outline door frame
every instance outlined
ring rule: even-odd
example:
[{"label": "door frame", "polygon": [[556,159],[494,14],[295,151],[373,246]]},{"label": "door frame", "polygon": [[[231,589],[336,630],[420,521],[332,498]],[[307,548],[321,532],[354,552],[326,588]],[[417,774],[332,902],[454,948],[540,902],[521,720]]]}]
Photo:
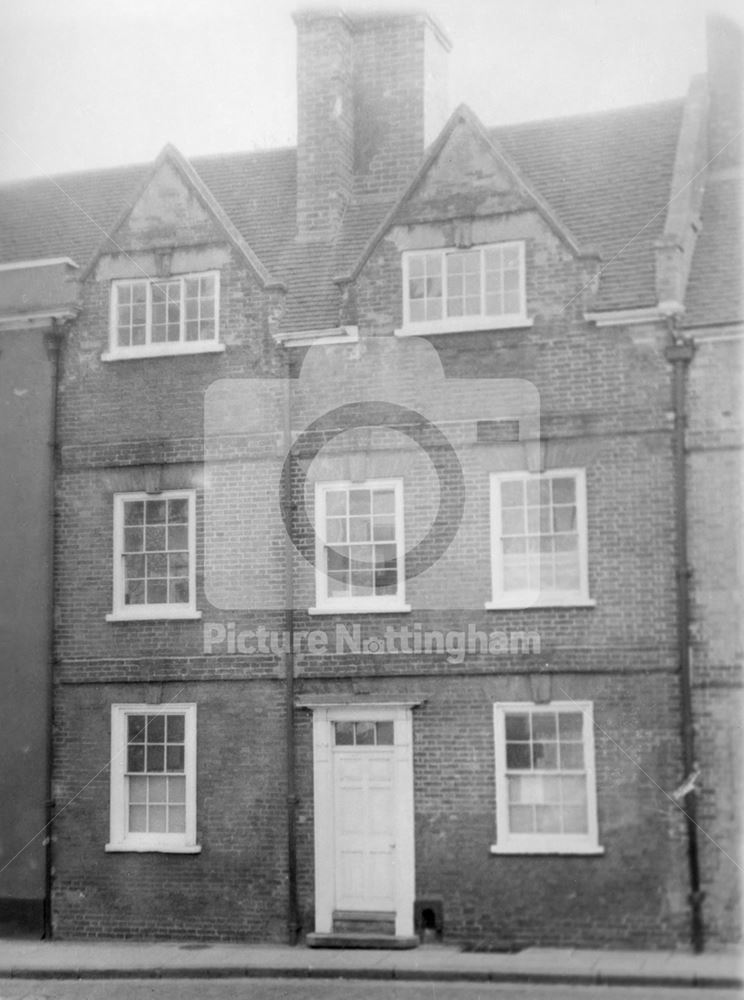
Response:
[{"label": "door frame", "polygon": [[395,932],[397,936],[414,934],[413,916],[415,885],[413,778],[412,708],[417,702],[374,702],[338,704],[305,705],[313,710],[314,820],[315,858],[315,933],[332,933],[336,891],[334,811],[333,806],[334,787],[332,723],[339,721],[394,721],[393,759],[394,763],[396,808],[396,845],[394,865],[395,903]]}]

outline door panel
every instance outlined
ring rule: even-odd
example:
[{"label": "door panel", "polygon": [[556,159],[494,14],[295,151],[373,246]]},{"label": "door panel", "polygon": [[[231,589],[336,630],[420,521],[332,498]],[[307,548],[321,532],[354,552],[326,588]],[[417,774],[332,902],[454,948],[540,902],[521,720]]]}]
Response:
[{"label": "door panel", "polygon": [[336,911],[376,912],[394,915],[395,935],[412,936],[415,884],[412,730],[412,708],[419,700],[408,703],[313,705],[314,823],[315,845],[315,931],[322,934],[332,933]]},{"label": "door panel", "polygon": [[334,750],[335,793],[334,798],[334,814],[336,873],[336,908],[349,910],[389,910],[395,907],[394,881],[396,822],[395,774],[393,749],[359,747]]}]

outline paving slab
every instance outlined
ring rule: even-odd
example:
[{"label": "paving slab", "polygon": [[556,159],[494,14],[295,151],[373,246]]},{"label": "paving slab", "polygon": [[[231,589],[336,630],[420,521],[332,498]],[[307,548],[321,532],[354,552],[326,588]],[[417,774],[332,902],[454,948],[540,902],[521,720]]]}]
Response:
[{"label": "paving slab", "polygon": [[413,950],[310,949],[302,946],[183,942],[84,941],[39,941],[0,940],[0,978],[146,978],[287,977],[518,982],[739,987],[744,984],[744,957],[738,949],[697,955],[680,951],[661,951],[531,948],[515,953],[465,952],[451,946],[425,945]]}]

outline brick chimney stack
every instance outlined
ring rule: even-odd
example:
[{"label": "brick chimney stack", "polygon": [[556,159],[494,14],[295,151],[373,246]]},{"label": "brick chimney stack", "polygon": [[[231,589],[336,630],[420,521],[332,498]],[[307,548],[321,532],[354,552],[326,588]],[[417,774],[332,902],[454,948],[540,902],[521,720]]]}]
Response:
[{"label": "brick chimney stack", "polygon": [[298,105],[297,176],[297,214],[298,236],[302,239],[329,239],[337,229],[351,194],[353,177],[353,41],[350,21],[341,11],[308,11],[294,14],[298,35],[297,71]]},{"label": "brick chimney stack", "polygon": [[447,118],[447,56],[452,44],[433,19],[422,13],[345,13],[339,9],[308,10],[294,14],[298,35],[298,76],[297,223],[300,240],[329,240],[335,236],[352,193],[394,195],[411,179],[426,149]]}]

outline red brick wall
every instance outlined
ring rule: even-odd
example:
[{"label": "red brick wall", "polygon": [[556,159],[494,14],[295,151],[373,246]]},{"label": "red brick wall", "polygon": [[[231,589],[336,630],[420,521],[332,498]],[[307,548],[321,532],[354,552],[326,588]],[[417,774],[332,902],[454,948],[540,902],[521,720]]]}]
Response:
[{"label": "red brick wall", "polygon": [[[108,683],[105,669],[87,683],[64,683],[57,687],[55,739],[55,797],[60,815],[55,824],[54,932],[57,937],[102,937],[282,940],[286,916],[286,818],[285,765],[279,735],[284,729],[281,687],[266,681],[221,683],[171,681],[160,684],[142,683],[142,663],[138,679],[132,683]],[[203,846],[200,854],[103,853],[108,840],[110,704],[140,701],[197,703],[197,842]]]},{"label": "red brick wall", "polygon": [[[685,835],[680,812],[663,792],[673,784],[680,768],[677,685],[673,675],[640,668],[632,673],[553,674],[551,678],[552,698],[594,700],[599,839],[606,852],[600,857],[508,856],[490,854],[495,838],[495,804],[493,702],[531,700],[529,681],[512,666],[494,666],[483,676],[433,676],[433,658],[410,665],[421,676],[395,679],[379,677],[355,684],[356,693],[404,694],[426,700],[413,711],[417,897],[442,896],[445,938],[475,945],[528,945],[662,947],[684,942],[687,936]],[[312,921],[312,734],[305,711],[298,724],[299,846],[302,911]],[[352,688],[307,679],[302,692],[336,692]]]},{"label": "red brick wall", "polygon": [[689,368],[688,475],[693,699],[697,758],[700,767],[698,816],[702,887],[706,895],[703,906],[708,933],[713,941],[741,941],[742,928],[740,866],[742,862],[741,843],[744,759],[744,733],[741,672],[744,659],[744,609],[742,605],[743,532],[742,503],[742,411],[739,387],[744,373],[741,339],[707,339],[731,336],[737,329],[729,327],[697,332],[697,350]]},{"label": "red brick wall", "polygon": [[[681,781],[675,638],[674,528],[668,372],[658,331],[598,330],[582,322],[585,271],[558,234],[533,211],[493,217],[475,203],[492,239],[527,240],[529,329],[431,338],[447,378],[527,378],[539,391],[546,465],[587,467],[590,593],[597,607],[490,612],[486,471],[478,471],[475,449],[463,447],[473,515],[451,555],[457,573],[432,571],[426,583],[439,611],[415,611],[404,622],[442,629],[466,627],[539,632],[541,652],[502,658],[476,651],[458,666],[443,656],[297,656],[301,690],[418,690],[428,698],[414,721],[418,891],[443,894],[447,936],[460,941],[663,946],[687,939],[686,870],[680,813],[665,795]],[[90,935],[282,939],[285,920],[282,689],[276,655],[202,654],[202,625],[236,618],[242,627],[280,622],[271,612],[234,613],[209,607],[200,552],[196,595],[205,622],[106,623],[111,583],[111,493],[142,486],[144,465],[163,464],[163,487],[196,487],[202,500],[202,396],[216,378],[279,374],[280,364],[267,335],[265,298],[234,258],[222,262],[225,354],[101,363],[108,318],[108,284],[92,279],[66,355],[61,406],[58,680],[55,770],[59,803],[75,799],[55,823],[55,914],[59,936]],[[598,794],[602,858],[510,858],[490,856],[494,825],[492,701],[528,697],[530,672],[553,676],[553,696],[594,700],[597,724]],[[200,856],[106,855],[108,794],[105,769],[111,702],[167,697],[198,703]],[[441,388],[421,384],[415,353],[390,336],[400,317],[402,226],[376,248],[356,287],[363,345],[334,348],[324,374],[340,370],[352,400],[358,398],[367,337],[387,337],[397,360],[396,379],[414,388],[421,407],[436,403]],[[312,757],[307,716],[298,718],[300,891],[306,931],[312,916]],[[251,492],[250,463],[235,463],[233,508],[256,535],[267,534],[277,491]],[[256,563],[249,529],[235,540],[225,572],[265,574],[267,588],[280,586],[283,549],[278,535]],[[411,534],[431,514],[431,474],[406,469]],[[332,626],[336,619],[305,614],[313,590],[300,590],[298,628]],[[401,616],[355,616],[367,636],[402,623]],[[298,430],[307,416],[313,386],[298,393],[294,417]],[[472,416],[456,400],[452,436],[472,426]],[[455,179],[440,174],[436,197]],[[425,224],[437,230],[432,208]]]}]

